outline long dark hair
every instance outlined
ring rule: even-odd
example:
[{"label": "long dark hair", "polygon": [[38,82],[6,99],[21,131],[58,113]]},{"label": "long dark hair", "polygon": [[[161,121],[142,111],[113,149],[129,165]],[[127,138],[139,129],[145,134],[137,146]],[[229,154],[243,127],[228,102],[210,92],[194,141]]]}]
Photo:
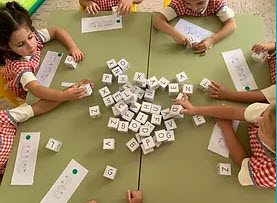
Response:
[{"label": "long dark hair", "polygon": [[8,44],[10,40],[12,33],[22,26],[24,26],[32,31],[34,31],[34,27],[32,25],[32,21],[28,12],[21,6],[18,3],[14,2],[8,2],[5,7],[0,8],[0,65],[4,65],[5,63],[4,57],[5,58],[6,57],[11,59],[15,59],[19,57],[21,57],[11,51]]}]

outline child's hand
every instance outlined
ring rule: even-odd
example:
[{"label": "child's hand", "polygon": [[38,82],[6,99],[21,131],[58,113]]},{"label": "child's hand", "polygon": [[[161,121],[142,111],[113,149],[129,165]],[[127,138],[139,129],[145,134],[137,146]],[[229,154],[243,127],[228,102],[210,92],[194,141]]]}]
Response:
[{"label": "child's hand", "polygon": [[183,106],[184,110],[183,108],[180,113],[182,114],[186,114],[193,115],[197,114],[196,111],[196,107],[192,105],[189,101],[187,96],[186,96],[181,100],[172,99],[173,103],[174,101],[173,105],[179,105]]},{"label": "child's hand", "polygon": [[276,43],[274,42],[269,42],[265,43],[258,43],[253,46],[251,50],[256,53],[267,52],[271,52],[273,53],[275,51],[276,47]]},{"label": "child's hand", "polygon": [[84,10],[85,13],[92,14],[92,15],[96,14],[101,10],[99,6],[93,1],[89,1],[91,2],[90,5],[87,6]]},{"label": "child's hand", "polygon": [[69,49],[69,54],[72,55],[72,56],[77,63],[78,63],[83,60],[84,56],[82,52],[76,47],[72,48]]},{"label": "child's hand", "polygon": [[132,1],[133,0],[120,0],[118,4],[117,13],[121,15],[127,15],[127,14],[129,15],[133,4]]},{"label": "child's hand", "polygon": [[196,52],[194,53],[201,54],[201,56],[203,56],[207,53],[209,48],[212,46],[213,42],[214,41],[210,38],[207,38],[203,40],[195,45],[194,48],[198,50],[194,51]]},{"label": "child's hand", "polygon": [[176,42],[176,43],[186,47],[192,47],[192,45],[189,39],[190,38],[188,38],[183,34],[178,31],[176,31],[176,33],[172,36],[173,38]]},{"label": "child's hand", "polygon": [[126,193],[126,197],[127,203],[142,203],[142,193],[139,191],[132,191],[128,190]]},{"label": "child's hand", "polygon": [[74,85],[73,85],[65,90],[64,91],[63,93],[64,101],[72,101],[81,99],[86,92],[87,91],[83,88],[81,88],[79,89],[80,86],[84,84],[90,84],[90,85],[93,90],[94,86],[94,83],[90,83],[90,81],[89,79],[85,79],[81,81]]},{"label": "child's hand", "polygon": [[232,91],[228,89],[223,86],[219,83],[217,83],[213,81],[211,81],[211,85],[209,85],[210,88],[209,89],[210,97],[218,99],[227,99],[228,96],[231,92]]}]

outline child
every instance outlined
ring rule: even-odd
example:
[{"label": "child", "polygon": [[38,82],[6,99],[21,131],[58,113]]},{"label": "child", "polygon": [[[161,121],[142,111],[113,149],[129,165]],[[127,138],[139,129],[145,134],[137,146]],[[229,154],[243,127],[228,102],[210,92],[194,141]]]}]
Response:
[{"label": "child", "polygon": [[219,41],[233,32],[236,28],[234,17],[234,13],[232,9],[228,7],[227,3],[222,0],[172,0],[169,5],[160,13],[156,16],[153,22],[154,27],[159,30],[169,35],[179,44],[186,46],[192,47],[192,45],[188,38],[183,34],[178,31],[174,28],[170,26],[167,22],[172,20],[177,17],[185,15],[202,17],[211,15],[216,14],[223,23],[223,27],[213,36],[205,39],[193,46],[197,50],[194,52],[205,56],[210,46]]},{"label": "child", "polygon": [[4,65],[1,71],[8,82],[8,87],[20,98],[25,99],[28,91],[30,91],[35,97],[53,101],[64,101],[75,100],[81,98],[85,92],[84,88],[78,89],[69,89],[65,91],[57,91],[47,87],[41,86],[34,75],[39,65],[42,45],[52,39],[59,39],[69,50],[69,54],[71,54],[77,62],[81,61],[83,59],[83,55],[69,35],[64,31],[58,28],[46,29],[35,31],[32,26],[32,22],[28,13],[25,9],[15,2],[8,2],[4,8],[0,8],[0,65]]},{"label": "child", "polygon": [[269,70],[271,78],[272,84],[271,86],[260,91],[259,90],[255,91],[251,91],[243,92],[233,91],[226,88],[220,84],[213,81],[211,85],[210,86],[209,93],[210,91],[210,96],[217,99],[222,99],[240,102],[246,102],[250,103],[257,102],[267,102],[272,103],[270,102],[276,101],[276,46],[276,42],[269,42],[267,43],[260,43],[256,44],[252,47],[252,51],[257,53],[264,52],[268,52],[269,54],[268,60],[269,64]]},{"label": "child", "polygon": [[[25,121],[32,117],[48,112],[60,105],[62,102],[51,101],[43,100],[39,100],[39,101],[31,105],[24,104],[16,108],[10,110],[4,111],[0,111],[0,174],[4,174],[5,169],[13,143],[18,123]],[[88,79],[80,81],[80,82],[68,88],[71,90],[75,90],[79,88],[83,84],[89,83]],[[91,87],[94,88],[94,84],[90,83]]]},{"label": "child", "polygon": [[[128,190],[126,193],[126,199],[127,203],[142,203],[142,193],[140,191]],[[89,201],[86,203],[98,203],[95,201]]]},{"label": "child", "polygon": [[[225,136],[226,144],[230,152],[231,156],[237,165],[241,167],[238,177],[240,184],[244,186],[251,185],[255,185],[262,188],[276,188],[276,125],[275,127],[276,119],[276,103],[267,104],[257,103],[252,104],[246,108],[242,107],[229,106],[225,105],[219,106],[201,106],[195,107],[188,101],[188,97],[181,100],[173,100],[177,105],[181,105],[184,107],[183,114],[195,115],[210,116],[215,117]],[[252,123],[249,126],[248,131],[250,139],[250,144],[253,155],[251,159],[242,145],[237,138],[232,126],[232,120],[245,120]]]},{"label": "child", "polygon": [[138,4],[142,2],[144,0],[79,0],[80,5],[83,7],[85,12],[89,14],[96,14],[100,11],[111,11],[113,6],[118,6],[118,10],[117,10],[120,15],[124,15],[129,14],[133,5],[134,4]]}]

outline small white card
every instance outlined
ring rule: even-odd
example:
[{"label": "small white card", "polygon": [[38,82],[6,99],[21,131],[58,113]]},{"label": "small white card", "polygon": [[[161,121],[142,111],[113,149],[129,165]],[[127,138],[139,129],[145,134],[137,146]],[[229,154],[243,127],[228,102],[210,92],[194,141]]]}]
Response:
[{"label": "small white card", "polygon": [[180,19],[175,26],[176,31],[177,30],[188,37],[189,38],[191,43],[198,43],[203,40],[214,35],[214,33],[207,30],[194,24],[182,19]]},{"label": "small white card", "polygon": [[235,50],[224,52],[222,52],[222,55],[226,64],[228,70],[230,74],[237,91],[245,91],[254,90],[258,89],[257,85],[249,68],[247,63],[246,62],[244,55],[241,49],[237,49]]},{"label": "small white card", "polygon": [[63,87],[70,87],[76,84],[77,83],[66,82],[62,82],[61,85]]},{"label": "small white card", "polygon": [[40,203],[63,203],[67,202],[86,176],[88,172],[88,170],[72,159],[70,162],[56,181],[41,201]]},{"label": "small white card", "polygon": [[[222,156],[226,158],[230,157],[229,156],[229,151],[227,147],[225,142],[225,138],[223,133],[221,129],[218,125],[217,123],[216,123],[213,130],[210,141],[208,146],[208,150],[209,150]],[[235,131],[236,133],[239,123],[239,121],[235,120],[233,122],[233,128]]]},{"label": "small white card", "polygon": [[107,16],[94,17],[86,18],[82,18],[81,24],[82,24],[81,32],[83,33],[101,31],[117,29],[121,29],[122,27],[122,18],[121,16],[113,15],[109,15]]},{"label": "small white card", "polygon": [[21,133],[18,149],[15,164],[12,178],[11,183],[11,185],[31,185],[33,184],[35,171],[37,156],[40,137],[40,132],[27,132],[25,133]]},{"label": "small white card", "polygon": [[58,67],[62,58],[63,54],[61,53],[51,51],[47,51],[46,55],[36,75],[36,77],[39,83],[43,86],[49,87],[55,74]]}]

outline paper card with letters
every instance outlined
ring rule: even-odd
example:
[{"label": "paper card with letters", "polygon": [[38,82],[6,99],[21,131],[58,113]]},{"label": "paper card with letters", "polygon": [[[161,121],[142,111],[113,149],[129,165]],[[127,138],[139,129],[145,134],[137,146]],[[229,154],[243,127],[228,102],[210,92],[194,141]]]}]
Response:
[{"label": "paper card with letters", "polygon": [[40,137],[40,133],[38,132],[25,132],[20,134],[20,139],[17,154],[15,164],[11,182],[11,185],[31,185],[33,184],[35,171],[37,156]]},{"label": "paper card with letters", "polygon": [[41,201],[40,203],[63,203],[67,202],[81,183],[89,171],[73,159],[70,162],[56,181]]}]

